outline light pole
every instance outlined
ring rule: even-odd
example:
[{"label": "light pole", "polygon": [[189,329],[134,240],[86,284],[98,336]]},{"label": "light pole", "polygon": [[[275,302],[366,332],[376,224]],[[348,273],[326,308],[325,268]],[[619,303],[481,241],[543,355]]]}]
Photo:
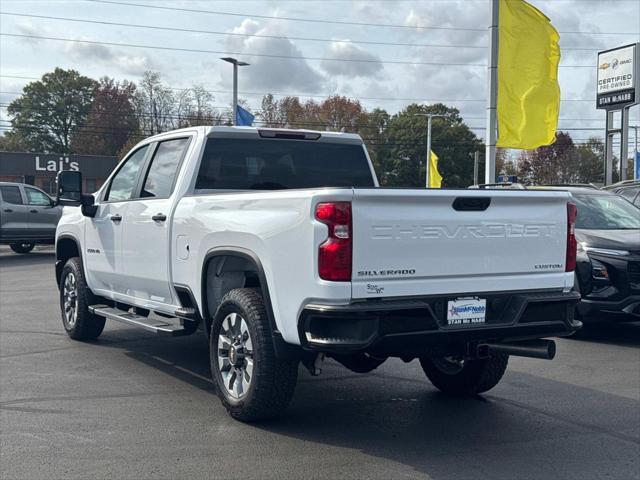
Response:
[{"label": "light pole", "polygon": [[640,126],[636,125],[628,127],[634,129],[634,139],[635,143],[634,154],[634,170],[633,170],[635,177],[636,180],[640,180],[640,168],[637,163],[638,163],[639,159],[638,154],[638,130],[639,127]]},{"label": "light pole", "polygon": [[238,66],[248,66],[250,63],[243,62],[231,57],[225,57],[220,59],[227,62],[233,64],[233,115],[232,124],[235,125],[237,124],[237,114],[238,92]]},{"label": "light pole", "polygon": [[423,113],[417,113],[413,116],[422,116],[427,117],[427,159],[426,163],[425,186],[427,188],[429,188],[429,170],[431,155],[431,138],[432,122],[432,118],[446,118],[446,115],[441,114]]}]

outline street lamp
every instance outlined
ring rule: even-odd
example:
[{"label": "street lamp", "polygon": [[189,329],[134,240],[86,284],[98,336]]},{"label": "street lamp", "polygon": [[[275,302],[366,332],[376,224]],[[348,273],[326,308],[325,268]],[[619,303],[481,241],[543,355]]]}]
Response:
[{"label": "street lamp", "polygon": [[248,66],[250,63],[243,62],[231,57],[225,57],[220,59],[229,63],[233,64],[233,118],[232,122],[235,126],[237,123],[237,114],[238,92],[238,66]]},{"label": "street lamp", "polygon": [[634,172],[635,178],[636,180],[640,180],[640,168],[638,165],[639,160],[640,162],[640,158],[638,155],[638,128],[640,128],[638,125],[634,125],[636,126],[629,126],[629,128],[634,129],[635,133],[634,138],[635,142],[634,157]]},{"label": "street lamp", "polygon": [[425,187],[429,189],[429,169],[431,154],[431,138],[432,122],[432,118],[445,118],[448,116],[443,114],[423,113],[416,113],[412,116],[422,116],[427,117],[427,156],[425,182]]}]

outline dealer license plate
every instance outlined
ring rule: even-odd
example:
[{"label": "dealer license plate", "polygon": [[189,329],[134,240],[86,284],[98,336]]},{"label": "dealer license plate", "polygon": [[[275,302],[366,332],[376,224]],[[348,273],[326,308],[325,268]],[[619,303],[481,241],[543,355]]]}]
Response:
[{"label": "dealer license plate", "polygon": [[486,317],[486,299],[481,299],[473,297],[468,298],[459,298],[455,300],[448,301],[447,316],[447,325],[452,326],[460,326],[478,324],[484,324]]}]

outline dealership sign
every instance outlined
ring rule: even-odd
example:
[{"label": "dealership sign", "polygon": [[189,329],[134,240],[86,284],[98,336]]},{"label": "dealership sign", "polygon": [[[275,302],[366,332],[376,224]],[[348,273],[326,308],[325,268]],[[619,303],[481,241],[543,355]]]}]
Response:
[{"label": "dealership sign", "polygon": [[636,104],[640,98],[640,86],[639,77],[640,65],[639,54],[640,44],[632,44],[598,53],[597,88],[597,108],[604,109],[618,109]]}]

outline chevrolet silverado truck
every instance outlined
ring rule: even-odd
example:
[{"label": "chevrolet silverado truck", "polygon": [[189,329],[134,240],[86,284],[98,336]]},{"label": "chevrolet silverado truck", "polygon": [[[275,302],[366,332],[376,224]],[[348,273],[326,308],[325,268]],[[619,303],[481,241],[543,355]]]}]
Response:
[{"label": "chevrolet silverado truck", "polygon": [[506,370],[509,354],[552,359],[556,344],[547,337],[569,336],[581,325],[572,315],[580,294],[573,291],[576,245],[574,234],[575,207],[569,193],[560,191],[381,189],[362,139],[355,134],[242,127],[195,127],[161,134],[142,141],[127,155],[95,195],[81,193],[81,172],[60,172],[58,179],[58,202],[66,206],[56,232],[56,271],[63,325],[71,339],[86,340],[100,336],[107,318],[171,337],[202,331],[208,337],[211,373],[220,400],[233,418],[248,422],[282,413],[293,396],[300,363],[313,374],[319,374],[327,356],[356,372],[370,372],[392,356],[407,361],[418,359],[428,379],[442,391],[457,394],[476,394],[494,388]]}]

